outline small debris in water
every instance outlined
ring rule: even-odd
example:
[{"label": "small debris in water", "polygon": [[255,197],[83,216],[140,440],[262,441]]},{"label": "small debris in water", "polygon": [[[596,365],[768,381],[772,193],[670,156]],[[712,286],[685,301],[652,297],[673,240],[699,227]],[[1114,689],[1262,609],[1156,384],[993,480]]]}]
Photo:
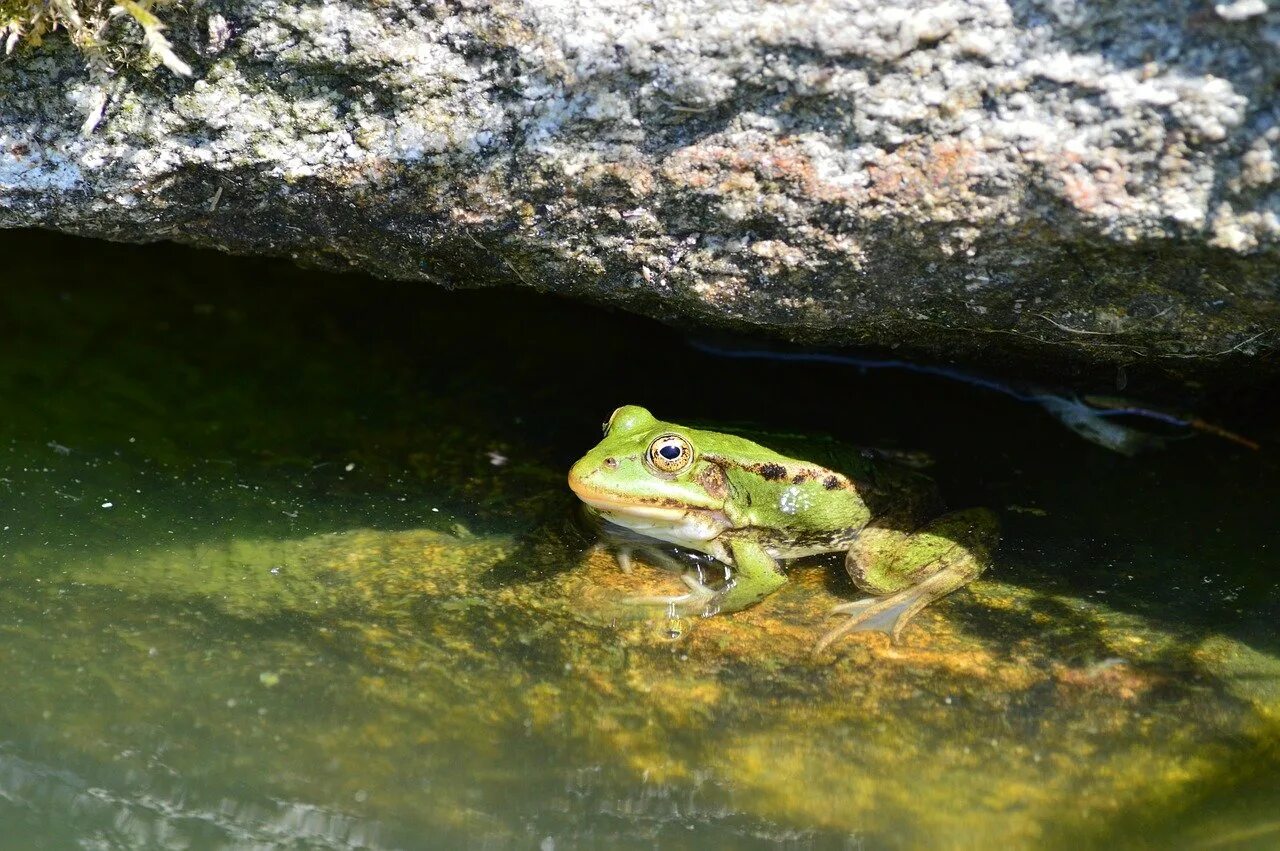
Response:
[{"label": "small debris in water", "polygon": [[508,463],[509,458],[496,450],[487,452],[490,463],[494,466],[502,466]]},{"label": "small debris in water", "polygon": [[344,470],[347,472],[351,472],[355,469],[356,465],[354,462],[350,462],[344,466]]},{"label": "small debris in water", "polygon": [[105,509],[109,509],[113,507],[113,502],[109,501],[106,501],[101,504],[101,507]]},{"label": "small debris in water", "polygon": [[277,672],[269,671],[264,671],[259,674],[259,680],[266,688],[271,688],[279,684],[280,680],[280,676]]}]

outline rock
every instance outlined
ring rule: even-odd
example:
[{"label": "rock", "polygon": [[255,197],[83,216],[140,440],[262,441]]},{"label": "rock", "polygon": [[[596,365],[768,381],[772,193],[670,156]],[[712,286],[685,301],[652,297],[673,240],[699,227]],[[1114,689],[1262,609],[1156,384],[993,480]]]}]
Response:
[{"label": "rock", "polygon": [[[417,529],[347,533],[91,557],[78,564],[21,554],[7,569],[2,602],[16,616],[0,628],[13,678],[0,718],[16,739],[71,743],[84,774],[108,790],[70,792],[65,770],[55,786],[19,754],[0,753],[0,797],[61,818],[67,808],[136,830],[182,837],[195,828],[264,842],[293,811],[328,815],[301,821],[322,848],[347,834],[363,836],[362,847],[399,847],[395,837],[443,830],[452,844],[517,843],[531,817],[568,838],[590,836],[631,844],[661,828],[682,831],[689,819],[713,826],[717,836],[783,837],[798,824],[819,843],[856,832],[873,847],[920,847],[961,835],[974,847],[1031,847],[1052,836],[1064,847],[1092,846],[1136,820],[1183,812],[1211,787],[1221,793],[1280,768],[1280,660],[1234,639],[1060,594],[985,579],[925,611],[897,647],[880,634],[850,636],[817,660],[809,654],[831,608],[845,593],[820,570],[802,568],[766,603],[734,615],[683,623],[621,602],[628,595],[683,587],[669,574],[640,564],[627,576],[602,552],[550,574],[536,570],[523,544],[504,536],[466,538]],[[1246,834],[1269,808],[1257,806],[1232,825]],[[50,618],[60,624],[54,665],[47,664]],[[1189,817],[1178,835],[1204,836],[1204,824]],[[584,816],[598,807],[614,814],[608,826]],[[219,802],[214,783],[229,776],[235,784]],[[1148,835],[1174,837],[1158,822]],[[164,756],[148,763],[151,740]]]},{"label": "rock", "polygon": [[[174,51],[194,69],[192,79],[126,64],[114,79],[88,75],[76,50],[54,37],[0,65],[0,227],[37,226],[120,240],[173,240],[240,253],[287,255],[310,264],[454,286],[518,284],[616,304],[673,322],[762,332],[807,343],[901,345],[925,353],[1104,363],[1156,362],[1190,372],[1231,354],[1246,357],[1273,350],[1280,307],[1279,13],[1258,2],[1043,2],[994,0],[778,4],[756,9],[718,0],[641,4],[604,0],[423,4],[406,0],[211,0],[164,10]],[[135,36],[121,20],[110,35],[122,44]]]}]

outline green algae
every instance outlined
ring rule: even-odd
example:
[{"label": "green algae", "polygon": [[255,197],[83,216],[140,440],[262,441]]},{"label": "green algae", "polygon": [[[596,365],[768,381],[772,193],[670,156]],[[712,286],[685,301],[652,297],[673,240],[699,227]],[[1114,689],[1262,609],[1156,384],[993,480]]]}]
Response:
[{"label": "green algae", "polygon": [[[512,294],[424,296],[370,281],[353,297],[349,281],[215,257],[173,277],[135,274],[104,288],[92,257],[58,270],[27,270],[32,287],[0,290],[0,394],[8,402],[0,436],[0,814],[28,845],[293,844],[297,847],[594,846],[1128,847],[1268,843],[1279,784],[1277,587],[1267,561],[1274,545],[1274,460],[1199,441],[1139,460],[1112,458],[1025,411],[921,383],[891,387],[838,371],[733,366],[693,355],[663,328]],[[598,422],[623,400],[721,422],[760,421],[800,438],[812,431],[860,444],[926,450],[951,505],[989,505],[1005,514],[1006,544],[984,578],[925,612],[897,647],[878,635],[855,635],[813,658],[830,607],[857,594],[836,565],[803,564],[767,603],[731,617],[679,622],[620,601],[673,588],[671,575],[642,565],[626,576],[575,522],[563,471],[598,435]]]},{"label": "green algae", "polygon": [[[35,597],[63,611],[58,666],[19,680],[3,712],[7,727],[57,731],[87,759],[109,760],[137,728],[172,729],[181,694],[196,682],[208,701],[179,710],[178,728],[200,729],[199,736],[169,738],[165,761],[184,776],[211,772],[211,752],[262,796],[321,801],[368,817],[454,825],[463,811],[513,841],[520,832],[502,806],[504,792],[526,779],[505,754],[524,749],[573,755],[566,762],[604,767],[622,790],[707,784],[732,791],[734,808],[759,822],[870,836],[890,848],[961,836],[955,847],[1054,845],[1057,837],[1104,833],[1113,820],[1155,805],[1163,813],[1242,763],[1265,771],[1279,744],[1280,661],[1223,636],[1202,638],[1100,605],[985,581],[924,618],[901,647],[875,635],[846,640],[828,660],[810,656],[826,611],[841,599],[823,586],[820,570],[803,571],[771,601],[746,613],[696,623],[675,643],[661,637],[666,623],[618,603],[625,595],[672,580],[652,568],[624,576],[603,553],[547,579],[494,586],[483,578],[513,553],[511,538],[458,538],[437,532],[363,530],[291,541],[245,542],[132,556],[124,563],[71,564]],[[10,625],[4,630],[10,665],[35,667],[48,646],[42,631]],[[482,770],[423,803],[413,777],[447,774],[452,760],[465,760]],[[138,613],[111,624],[96,612],[112,594],[126,597]],[[279,723],[291,704],[323,699],[324,715]],[[1035,620],[1040,637],[1011,642],[1003,621]],[[94,712],[67,707],[67,694],[81,695]]]}]

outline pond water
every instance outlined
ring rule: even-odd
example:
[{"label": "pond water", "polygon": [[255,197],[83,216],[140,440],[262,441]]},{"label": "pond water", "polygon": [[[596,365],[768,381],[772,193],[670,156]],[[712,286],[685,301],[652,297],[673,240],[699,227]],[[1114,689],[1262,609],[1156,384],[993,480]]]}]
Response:
[{"label": "pond water", "polygon": [[[1199,412],[1263,442],[1259,452],[1207,437],[1176,441],[1162,452],[1125,459],[1076,438],[1036,408],[938,378],[833,365],[725,360],[690,348],[681,333],[653,322],[523,292],[460,292],[302,271],[282,262],[234,259],[167,246],[125,247],[32,233],[2,235],[9,278],[0,295],[0,766],[0,848],[400,848],[771,847],[804,848],[1272,848],[1280,846],[1280,523],[1280,434],[1263,393],[1218,396]],[[838,567],[799,565],[785,589],[750,611],[690,623],[621,604],[639,588],[672,588],[672,577],[644,567],[624,576],[578,524],[563,473],[599,436],[600,421],[622,403],[645,404],[660,417],[828,434],[853,444],[926,452],[949,504],[990,506],[1001,515],[1005,541],[984,578],[925,611],[896,647],[879,634],[852,635],[815,660],[808,653],[832,604],[858,596]]]}]

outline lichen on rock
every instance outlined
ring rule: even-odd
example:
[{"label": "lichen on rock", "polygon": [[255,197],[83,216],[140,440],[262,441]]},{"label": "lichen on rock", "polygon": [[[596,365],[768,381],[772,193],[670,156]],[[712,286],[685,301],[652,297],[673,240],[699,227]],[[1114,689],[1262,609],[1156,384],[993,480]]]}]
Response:
[{"label": "lichen on rock", "polygon": [[36,225],[127,240],[172,239],[239,252],[285,254],[313,264],[460,286],[516,283],[617,304],[675,322],[762,332],[806,343],[903,345],[928,353],[1188,364],[1270,352],[1277,341],[1280,184],[1277,179],[1280,13],[1245,3],[1040,3],[1029,0],[920,0],[888,7],[873,2],[784,4],[747,8],[716,0],[633,3],[605,0],[422,4],[401,0],[214,0],[169,12],[173,49],[192,64],[192,79],[125,70],[107,91],[89,78],[76,51],[51,41],[0,66],[0,227]]}]

